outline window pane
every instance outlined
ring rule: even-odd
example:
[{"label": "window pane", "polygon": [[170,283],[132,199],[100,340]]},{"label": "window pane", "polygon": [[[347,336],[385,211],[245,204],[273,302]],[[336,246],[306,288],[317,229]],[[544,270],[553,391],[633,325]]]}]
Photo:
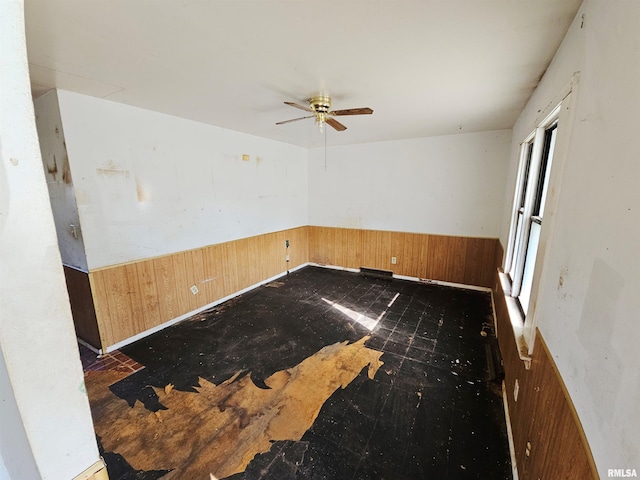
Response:
[{"label": "window pane", "polygon": [[527,146],[527,153],[525,169],[522,186],[522,191],[520,197],[519,203],[517,207],[521,208],[524,207],[529,176],[530,173],[531,159],[533,148],[533,140]]},{"label": "window pane", "polygon": [[550,129],[546,131],[547,138],[545,152],[546,157],[543,161],[544,168],[541,172],[542,177],[542,186],[539,193],[538,206],[536,214],[540,216],[543,215],[551,168],[555,144],[557,130],[556,125]]},{"label": "window pane", "polygon": [[541,225],[533,221],[531,224],[524,269],[522,286],[519,298],[521,306],[526,316],[527,313],[531,290],[534,270],[540,235]]},{"label": "window pane", "polygon": [[[515,235],[513,248],[514,256],[517,254],[519,247],[521,235],[523,224],[522,220],[523,218],[523,214],[520,210],[517,215],[517,223]],[[513,282],[513,277],[516,266],[516,262],[515,257],[512,262],[509,274]]]}]

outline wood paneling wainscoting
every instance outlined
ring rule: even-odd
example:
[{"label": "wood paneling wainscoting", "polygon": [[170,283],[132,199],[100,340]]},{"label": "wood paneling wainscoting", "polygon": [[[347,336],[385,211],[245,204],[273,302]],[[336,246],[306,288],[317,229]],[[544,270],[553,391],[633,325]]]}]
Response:
[{"label": "wood paneling wainscoting", "polygon": [[[520,358],[500,281],[496,273],[496,283],[493,288],[498,339],[505,370],[505,384],[519,478],[520,480],[539,479],[599,479],[590,449],[571,399],[542,335],[536,330],[535,350],[531,358],[531,366],[528,371]],[[513,398],[516,380],[519,387],[517,401]]]},{"label": "wood paneling wainscoting", "polygon": [[[492,288],[494,273],[502,258],[501,251],[496,250],[500,243],[494,238],[476,238],[399,232],[313,226],[309,228],[309,262],[351,268],[367,267],[391,271],[395,274],[433,280],[457,283]],[[397,263],[391,264],[391,257],[396,257]]]},{"label": "wood paneling wainscoting", "polygon": [[63,266],[76,334],[80,338],[96,348],[100,348],[100,338],[90,282],[88,273],[73,267],[63,265]]},{"label": "wood paneling wainscoting", "polygon": [[[93,270],[89,273],[100,338],[100,347],[104,350],[120,342],[270,278],[308,262],[308,239],[306,226],[293,229],[265,234],[150,259]],[[284,240],[289,240],[291,246],[286,249]],[[199,291],[194,294],[191,289],[194,284]],[[286,254],[290,255],[290,262],[286,262]]]},{"label": "wood paneling wainscoting", "polygon": [[[83,317],[90,318],[85,309],[92,314],[93,330],[88,333],[78,330],[78,336],[103,352],[112,346],[286,271],[309,262],[351,268],[365,267],[388,270],[398,275],[485,287],[492,287],[493,273],[502,256],[497,239],[464,237],[313,226],[304,226],[293,229],[260,235],[149,259],[91,270],[80,279],[75,271],[68,271],[68,285],[73,284],[78,300],[71,304],[82,305],[80,313]],[[290,249],[286,249],[285,240],[290,240]],[[391,264],[391,257],[396,257],[397,263]],[[191,289],[195,285],[198,291],[194,294]],[[288,252],[291,261],[285,261]]]}]

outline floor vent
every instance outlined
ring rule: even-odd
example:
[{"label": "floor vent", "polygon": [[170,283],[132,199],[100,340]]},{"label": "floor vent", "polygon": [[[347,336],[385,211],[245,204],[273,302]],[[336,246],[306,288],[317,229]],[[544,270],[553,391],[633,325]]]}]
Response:
[{"label": "floor vent", "polygon": [[364,267],[360,267],[360,274],[367,277],[379,278],[388,279],[393,279],[393,272],[391,271],[376,269]]},{"label": "floor vent", "polygon": [[501,354],[498,346],[497,341],[490,341],[485,344],[485,348],[487,363],[491,381],[499,383],[504,379],[504,367]]}]

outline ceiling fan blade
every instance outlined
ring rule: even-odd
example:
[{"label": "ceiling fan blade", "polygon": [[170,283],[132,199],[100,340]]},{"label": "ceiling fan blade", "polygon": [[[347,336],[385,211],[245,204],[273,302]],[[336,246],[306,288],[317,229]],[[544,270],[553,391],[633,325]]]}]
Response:
[{"label": "ceiling fan blade", "polygon": [[327,117],[325,121],[326,123],[335,129],[335,130],[340,131],[346,130],[347,127],[342,124],[333,118]]},{"label": "ceiling fan blade", "polygon": [[285,101],[284,103],[290,106],[304,110],[309,112],[314,113],[313,110],[306,106],[304,106],[297,104],[293,102],[287,102]]},{"label": "ceiling fan blade", "polygon": [[329,112],[329,115],[337,116],[350,115],[355,115],[372,114],[373,112],[372,108],[365,107],[363,108],[356,108],[341,110],[337,110]]},{"label": "ceiling fan blade", "polygon": [[289,123],[301,120],[303,119],[312,118],[315,116],[313,115],[309,115],[311,116],[306,116],[293,119],[279,122],[276,123],[276,125],[280,125]]}]

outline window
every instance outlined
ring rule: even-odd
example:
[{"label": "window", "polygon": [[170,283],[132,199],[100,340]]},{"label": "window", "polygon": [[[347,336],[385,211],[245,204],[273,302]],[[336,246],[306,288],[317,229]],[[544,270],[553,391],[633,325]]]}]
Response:
[{"label": "window", "polygon": [[553,155],[557,132],[558,110],[556,109],[545,123],[531,134],[521,146],[520,163],[512,215],[512,225],[505,267],[511,281],[511,296],[517,300],[522,313],[526,316],[529,304],[540,235]]}]

